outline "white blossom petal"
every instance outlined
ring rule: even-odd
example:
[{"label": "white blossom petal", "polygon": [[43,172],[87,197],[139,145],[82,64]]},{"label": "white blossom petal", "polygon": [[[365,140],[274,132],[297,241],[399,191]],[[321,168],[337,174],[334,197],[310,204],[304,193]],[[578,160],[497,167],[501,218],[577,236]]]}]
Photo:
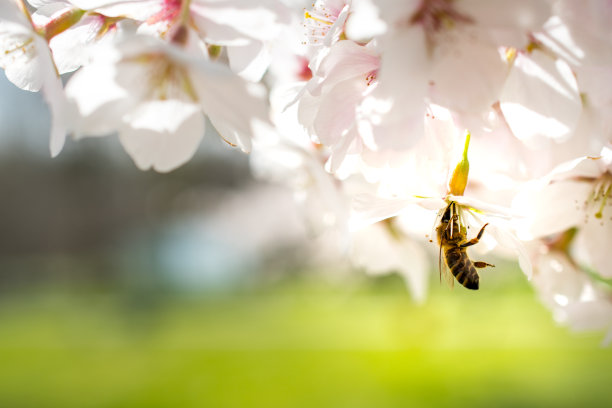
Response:
[{"label": "white blossom petal", "polygon": [[271,57],[269,52],[262,42],[258,41],[252,41],[247,44],[242,46],[227,46],[228,57],[231,69],[242,77],[250,81],[255,82],[260,81],[271,61]]},{"label": "white blossom petal", "polygon": [[520,268],[524,272],[528,279],[531,279],[533,273],[533,269],[530,257],[523,243],[513,234],[505,228],[501,228],[494,223],[490,223],[487,227],[487,232],[491,234],[500,246],[504,247],[513,251],[517,256]]},{"label": "white blossom petal", "polygon": [[195,153],[204,134],[204,118],[199,108],[195,105],[176,100],[168,100],[166,101],[153,101],[140,104],[136,109],[125,116],[126,126],[121,129],[119,133],[120,140],[125,149],[140,169],[145,170],[152,168],[159,172],[168,172],[180,166],[190,160]]},{"label": "white blossom petal", "polygon": [[550,183],[542,187],[535,183],[527,185],[523,191],[514,199],[513,207],[519,212],[526,215],[525,219],[518,220],[521,229],[520,233],[521,239],[530,239],[547,236],[564,231],[570,228],[582,224],[584,216],[580,208],[584,205],[584,201],[592,189],[590,183],[569,180]]},{"label": "white blossom petal", "polygon": [[365,80],[354,79],[344,81],[338,84],[321,98],[319,108],[313,123],[314,130],[321,143],[327,146],[331,146],[337,143],[346,132],[355,125],[356,108],[363,97],[363,94],[367,88],[367,84]]},{"label": "white blossom petal", "polygon": [[429,269],[429,263],[423,248],[411,240],[406,238],[396,239],[379,224],[375,224],[353,234],[353,241],[349,256],[353,264],[366,270],[368,274],[378,275],[397,272],[404,278],[414,300],[419,303],[424,301],[428,285]]},{"label": "white blossom petal", "polygon": [[355,231],[382,220],[393,217],[405,210],[411,205],[418,202],[418,198],[406,199],[384,199],[368,194],[360,194],[353,199],[352,206],[352,213],[349,226],[352,231]]},{"label": "white blossom petal", "polygon": [[515,136],[532,147],[537,147],[542,140],[551,139],[560,142],[567,140],[577,126],[582,109],[582,104],[575,76],[567,64],[559,59],[555,60],[540,52],[535,51],[530,55],[518,54],[500,97],[500,106],[508,124]]},{"label": "white blossom petal", "polygon": [[[480,38],[480,36],[467,35],[455,35],[452,39],[436,47],[435,63],[431,73],[433,102],[455,111],[479,113],[488,109],[499,100],[499,96],[507,76],[508,68],[507,63],[500,58],[499,53],[496,47],[486,43],[486,39]],[[462,76],[459,81],[457,75]]]},{"label": "white blossom petal", "polygon": [[200,74],[195,74],[192,79],[194,88],[198,95],[200,105],[223,139],[232,145],[236,145],[246,152],[250,151],[251,145],[251,138],[253,134],[252,120],[258,120],[265,123],[269,121],[266,107],[261,97],[252,94],[249,90],[248,83],[221,65],[208,64],[202,63],[192,65],[195,72],[200,70]]},{"label": "white blossom petal", "polygon": [[46,69],[53,69],[50,59],[48,48],[44,40],[27,27],[0,20],[0,67],[4,69],[7,79],[20,88],[26,90],[35,92],[40,90],[43,84]]}]

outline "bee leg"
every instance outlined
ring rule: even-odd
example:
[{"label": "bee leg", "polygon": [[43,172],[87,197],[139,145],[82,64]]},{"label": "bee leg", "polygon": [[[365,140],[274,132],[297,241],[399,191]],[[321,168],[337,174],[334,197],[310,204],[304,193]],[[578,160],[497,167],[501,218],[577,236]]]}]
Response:
[{"label": "bee leg", "polygon": [[478,261],[473,262],[473,263],[476,268],[484,268],[488,266],[493,267],[495,267],[495,265],[486,263],[487,262]]},{"label": "bee leg", "polygon": [[487,223],[483,225],[476,237],[464,243],[459,245],[460,248],[465,248],[473,245],[477,243],[478,243],[484,232],[485,228],[488,224],[489,223]]}]

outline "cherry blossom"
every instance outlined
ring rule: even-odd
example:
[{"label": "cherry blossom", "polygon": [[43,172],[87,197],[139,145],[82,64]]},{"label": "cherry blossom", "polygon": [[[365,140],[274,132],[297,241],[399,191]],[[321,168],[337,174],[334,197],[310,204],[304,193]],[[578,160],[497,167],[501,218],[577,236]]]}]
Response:
[{"label": "cherry blossom", "polygon": [[386,222],[378,223],[354,232],[349,258],[354,265],[365,270],[370,275],[382,275],[395,272],[403,277],[414,301],[421,303],[425,300],[428,286],[430,263],[425,248],[416,241],[402,234],[398,228],[393,225],[392,220]]},{"label": "cherry blossom", "polygon": [[478,231],[483,225],[488,224],[486,236],[482,238],[480,248],[492,249],[498,245],[517,256],[521,268],[529,278],[532,272],[531,262],[525,249],[515,234],[512,218],[518,215],[510,209],[487,203],[467,195],[463,195],[467,184],[469,165],[467,154],[470,138],[468,133],[462,157],[449,179],[444,197],[427,197],[416,195],[407,195],[384,198],[370,195],[356,195],[353,206],[353,216],[351,223],[352,229],[360,229],[369,224],[402,214],[407,211],[414,211],[412,207],[418,205],[428,210],[437,212],[432,223],[435,227],[446,209],[451,203],[455,203],[459,224],[467,230]]},{"label": "cherry blossom", "polygon": [[318,0],[313,4],[312,9],[304,11],[304,19],[305,43],[308,47],[308,55],[312,71],[316,69],[321,60],[327,53],[332,45],[338,41],[344,36],[345,24],[351,8],[351,0]]},{"label": "cherry blossom", "polygon": [[608,260],[609,244],[612,238],[612,149],[606,146],[598,157],[582,157],[560,165],[544,178],[527,184],[523,192],[516,198],[514,206],[528,216],[523,220],[522,239],[530,239],[544,237],[563,232],[574,227],[579,229],[577,241],[581,243],[585,254],[585,261],[603,277],[612,278],[612,269]]},{"label": "cherry blossom", "polygon": [[246,83],[223,66],[206,60],[203,55],[193,57],[177,45],[163,43],[150,37],[136,36],[107,49],[106,54],[100,54],[99,59],[77,72],[68,83],[66,89],[67,95],[77,106],[82,119],[73,127],[77,136],[106,134],[115,131],[119,132],[120,141],[141,169],[153,168],[159,171],[169,171],[189,160],[196,151],[204,131],[203,111],[220,134],[228,143],[249,152],[251,146],[252,120],[258,119],[264,122],[268,119],[263,104],[259,97],[250,93]]},{"label": "cherry blossom", "polygon": [[96,12],[110,18],[127,17],[141,23],[140,32],[169,39],[184,22],[185,17],[182,13],[187,13],[188,25],[195,30],[206,46],[222,46],[226,48],[230,66],[233,71],[252,81],[259,81],[270,63],[268,45],[280,32],[280,24],[288,21],[287,11],[283,4],[276,0],[267,0],[254,3],[246,0],[96,0],[69,0],[74,6]]},{"label": "cherry blossom", "polygon": [[57,156],[62,149],[65,141],[68,114],[61,82],[48,45],[44,36],[37,31],[26,8],[23,4],[11,0],[3,2],[0,6],[0,65],[4,70],[6,77],[19,88],[30,91],[42,91],[51,111],[52,121],[50,136],[50,151],[52,156]]},{"label": "cherry blossom", "polygon": [[93,51],[93,46],[102,41],[110,41],[124,23],[125,18],[121,17],[117,18],[109,17],[92,10],[88,11],[76,7],[69,0],[49,2],[44,2],[30,0],[30,3],[39,7],[31,17],[35,25],[43,29],[48,40],[58,72],[62,74],[74,71],[91,60]]},{"label": "cherry blossom", "polygon": [[379,59],[377,53],[371,47],[361,46],[351,41],[340,41],[332,46],[328,54],[321,62],[310,81],[306,85],[298,100],[299,112],[299,120],[309,131],[314,136],[315,141],[331,148],[331,154],[329,164],[331,171],[337,170],[342,163],[347,153],[359,153],[366,142],[359,133],[358,118],[360,114],[362,102],[375,86],[376,73],[379,66]]},{"label": "cherry blossom", "polygon": [[604,345],[609,344],[612,339],[612,293],[609,286],[592,278],[587,271],[581,268],[575,259],[571,256],[569,247],[576,234],[576,229],[571,229],[552,240],[538,242],[530,247],[534,260],[534,276],[532,281],[543,303],[552,311],[554,320],[560,323],[566,325],[577,331],[607,330],[607,335],[604,341]]}]

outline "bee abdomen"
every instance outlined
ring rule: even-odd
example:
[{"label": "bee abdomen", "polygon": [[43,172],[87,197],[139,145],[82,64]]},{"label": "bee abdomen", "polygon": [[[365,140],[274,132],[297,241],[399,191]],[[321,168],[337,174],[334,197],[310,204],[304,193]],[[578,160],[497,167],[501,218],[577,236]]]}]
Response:
[{"label": "bee abdomen", "polygon": [[451,272],[460,284],[469,289],[477,290],[479,286],[479,277],[473,264],[465,251],[457,247],[453,248],[449,248],[445,254],[446,262]]}]

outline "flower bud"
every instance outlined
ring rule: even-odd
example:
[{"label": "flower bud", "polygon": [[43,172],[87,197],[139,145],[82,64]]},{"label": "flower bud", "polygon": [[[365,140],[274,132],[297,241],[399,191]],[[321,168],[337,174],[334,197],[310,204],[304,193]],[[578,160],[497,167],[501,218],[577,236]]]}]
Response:
[{"label": "flower bud", "polygon": [[466,137],[464,150],[462,159],[457,165],[452,175],[451,179],[449,183],[449,193],[458,196],[463,195],[465,189],[467,184],[469,171],[469,163],[467,155],[469,146],[470,139],[470,135],[469,131],[466,131]]}]

